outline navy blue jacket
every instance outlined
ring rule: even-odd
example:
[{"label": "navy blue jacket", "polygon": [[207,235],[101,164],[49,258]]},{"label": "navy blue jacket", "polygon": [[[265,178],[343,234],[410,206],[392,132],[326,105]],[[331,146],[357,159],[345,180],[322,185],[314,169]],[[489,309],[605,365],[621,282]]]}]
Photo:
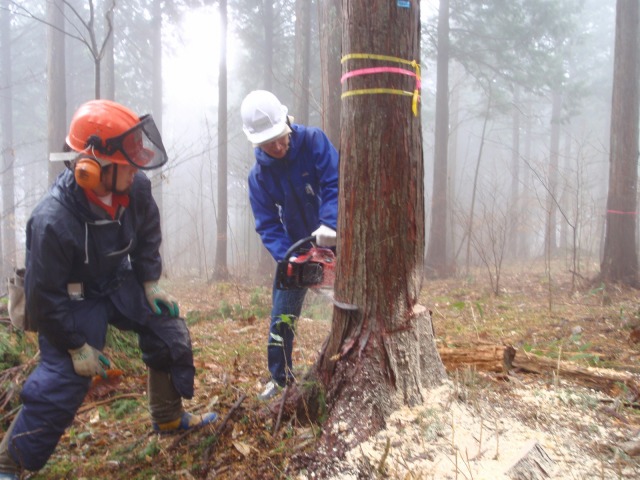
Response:
[{"label": "navy blue jacket", "polygon": [[131,292],[118,290],[125,278],[133,273],[140,283],[160,278],[162,269],[159,251],[161,240],[160,218],[158,208],[151,194],[150,180],[143,174],[137,172],[131,189],[129,207],[121,210],[115,221],[108,218],[103,210],[89,203],[83,190],[77,184],[71,171],[66,169],[57,178],[48,193],[35,208],[27,224],[26,237],[26,264],[25,287],[28,314],[48,341],[63,351],[84,345],[86,339],[76,326],[71,299],[68,292],[68,284],[82,283],[86,299],[107,297],[117,292],[118,303],[140,305],[140,299],[128,299],[126,295],[144,295],[141,288]]},{"label": "navy blue jacket", "polygon": [[274,159],[259,148],[255,149],[256,162],[249,174],[249,197],[255,220],[256,230],[260,236],[264,245],[276,261],[282,260],[291,245],[302,238],[307,237],[322,224],[335,229],[337,225],[338,195],[338,153],[321,129],[293,124],[289,149],[283,159]]}]

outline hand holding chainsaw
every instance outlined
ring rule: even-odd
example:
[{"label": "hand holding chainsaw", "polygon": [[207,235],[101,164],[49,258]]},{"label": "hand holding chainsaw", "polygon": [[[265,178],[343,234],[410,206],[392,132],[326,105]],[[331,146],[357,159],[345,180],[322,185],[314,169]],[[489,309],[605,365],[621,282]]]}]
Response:
[{"label": "hand holding chainsaw", "polygon": [[332,247],[336,246],[336,231],[331,228],[324,225],[322,225],[311,234],[315,237],[316,244],[320,247]]}]

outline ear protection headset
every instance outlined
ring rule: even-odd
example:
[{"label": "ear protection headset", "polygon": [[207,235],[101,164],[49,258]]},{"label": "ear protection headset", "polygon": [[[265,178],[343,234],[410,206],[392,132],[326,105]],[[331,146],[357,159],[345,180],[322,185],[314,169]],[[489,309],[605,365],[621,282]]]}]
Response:
[{"label": "ear protection headset", "polygon": [[94,157],[84,156],[77,159],[75,166],[74,173],[75,178],[78,185],[83,188],[92,190],[96,188],[100,185],[102,170],[102,166]]},{"label": "ear protection headset", "polygon": [[[75,165],[74,174],[77,183],[81,188],[93,190],[100,185],[103,165],[98,161],[96,157],[88,155],[83,155],[78,158]],[[102,139],[96,135],[92,135],[87,139],[86,148],[90,148],[93,153],[94,149],[101,151]]]}]

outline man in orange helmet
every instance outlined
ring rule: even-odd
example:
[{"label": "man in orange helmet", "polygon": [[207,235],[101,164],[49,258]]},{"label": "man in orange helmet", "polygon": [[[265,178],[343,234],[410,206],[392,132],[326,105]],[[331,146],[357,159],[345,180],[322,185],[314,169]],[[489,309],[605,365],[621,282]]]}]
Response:
[{"label": "man in orange helmet", "polygon": [[37,325],[40,350],[40,363],[24,384],[21,395],[23,406],[0,443],[0,479],[16,479],[22,470],[38,470],[44,466],[65,430],[72,422],[95,375],[105,376],[110,363],[103,353],[108,325],[137,332],[143,360],[148,367],[148,393],[153,430],[162,433],[178,432],[216,421],[217,414],[193,415],[184,411],[181,398],[192,398],[195,372],[190,335],[184,320],[179,317],[178,302],[158,285],[162,269],[159,251],[161,240],[160,216],[148,178],[139,171],[161,167],[168,160],[161,137],[150,115],[139,117],[126,107],[107,100],[94,100],[83,104],[74,114],[66,141],[69,148],[69,168],[60,174],[48,193],[35,208],[27,224],[25,291],[29,318]]}]

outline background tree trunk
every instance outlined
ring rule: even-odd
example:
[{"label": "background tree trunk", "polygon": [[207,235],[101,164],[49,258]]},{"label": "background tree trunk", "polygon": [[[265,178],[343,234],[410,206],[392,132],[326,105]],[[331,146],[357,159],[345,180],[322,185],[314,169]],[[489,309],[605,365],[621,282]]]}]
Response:
[{"label": "background tree trunk", "polygon": [[[328,426],[326,437],[330,445],[347,444],[365,439],[384,425],[386,416],[402,404],[413,405],[423,402],[424,389],[440,383],[446,373],[436,349],[429,315],[425,308],[417,304],[421,283],[424,246],[424,196],[422,144],[420,115],[412,113],[412,97],[399,94],[356,94],[361,90],[393,88],[395,92],[413,92],[416,87],[416,78],[395,73],[353,76],[343,84],[343,91],[339,213],[338,262],[335,289],[337,299],[359,306],[357,312],[335,308],[331,332],[318,360],[317,374],[327,389],[328,425],[343,422],[355,427],[348,439]],[[344,58],[343,73],[374,67],[391,67],[413,71],[413,67],[402,62],[419,61],[420,24],[419,3],[412,1],[409,9],[384,0],[343,0],[343,55],[368,54],[395,58]]]},{"label": "background tree trunk", "polygon": [[214,278],[218,280],[228,279],[227,252],[228,236],[227,238],[228,220],[227,175],[227,58],[227,0],[219,0],[220,24],[219,36],[220,40],[219,65],[218,88],[218,162],[217,183],[218,213],[216,221],[217,234]]},{"label": "background tree trunk", "polygon": [[449,62],[449,0],[440,0],[438,24],[436,114],[435,126],[434,167],[431,218],[431,225],[426,260],[426,269],[425,273],[428,278],[435,278],[449,276],[450,270],[447,249],[447,186],[448,182],[447,167],[449,124],[448,66]]},{"label": "background tree trunk", "polygon": [[617,0],[614,70],[610,142],[610,160],[609,189],[607,203],[607,217],[604,249],[600,275],[604,281],[619,282],[638,287],[638,262],[635,239],[637,208],[638,131],[639,121],[639,76],[638,36],[639,6],[637,1]]},{"label": "background tree trunk", "polygon": [[476,160],[475,170],[472,188],[470,209],[467,224],[466,242],[467,247],[465,265],[465,274],[470,275],[471,250],[471,246],[475,233],[474,229],[475,217],[475,206],[477,197],[478,185],[478,181],[486,136],[487,130],[487,126],[491,113],[492,107],[493,95],[490,81],[487,87],[488,94],[486,111],[484,118],[478,154]]},{"label": "background tree trunk", "polygon": [[[105,21],[113,26],[112,34],[107,39],[103,58],[104,60],[104,67],[102,70],[102,98],[111,100],[115,100],[115,75],[114,52],[114,40],[116,28],[113,23],[114,21],[114,13],[113,8],[108,4],[106,3],[103,5]],[[107,28],[105,25],[105,31]]]},{"label": "background tree trunk", "polygon": [[334,146],[339,149],[340,135],[340,112],[341,108],[340,91],[340,80],[341,72],[340,57],[342,44],[341,40],[342,0],[319,0],[320,51],[320,56],[322,75],[322,128]]},{"label": "background tree trunk", "polygon": [[[263,76],[262,81],[264,89],[273,92],[273,82],[274,78],[273,69],[274,20],[273,3],[271,0],[263,0],[263,29],[264,33],[263,54]],[[261,274],[266,275],[272,274],[274,269],[274,261],[267,249],[261,244],[260,251],[259,265],[258,269]]]},{"label": "background tree trunk", "polygon": [[62,151],[66,136],[67,129],[66,106],[65,44],[65,24],[64,11],[65,5],[63,0],[53,0],[48,2],[46,14],[48,23],[47,32],[47,79],[48,91],[47,100],[48,104],[47,115],[48,150],[46,161],[48,165],[48,184],[49,186],[65,166],[60,162],[48,162],[48,153]]},{"label": "background tree trunk", "polygon": [[[162,0],[154,0],[152,6],[153,10],[152,25],[153,25],[151,42],[152,50],[152,114],[155,122],[161,134],[163,126],[163,91],[162,68],[162,57],[163,53],[162,42],[162,30],[163,26],[162,13]],[[166,213],[163,207],[163,171],[165,167],[151,171],[152,189],[154,198],[158,206],[163,225],[166,225]],[[160,250],[162,258],[165,258],[165,250],[162,244]]]},{"label": "background tree trunk", "polygon": [[562,102],[562,95],[555,91],[552,95],[551,130],[550,139],[550,150],[548,176],[547,215],[547,220],[545,240],[545,253],[552,258],[556,254],[558,249],[557,232],[557,216],[559,197],[558,188],[559,166],[560,130]]},{"label": "background tree trunk", "polygon": [[518,244],[517,240],[518,236],[520,220],[520,184],[521,180],[520,169],[521,160],[520,143],[521,116],[520,107],[520,87],[514,85],[512,115],[512,141],[511,164],[511,179],[509,221],[509,239],[508,252],[511,260],[515,260],[518,256]]},{"label": "background tree trunk", "polygon": [[296,0],[295,7],[296,16],[295,29],[295,56],[294,75],[294,99],[293,112],[298,123],[305,124],[309,123],[309,81],[310,59],[311,35],[311,13],[310,0]]},{"label": "background tree trunk", "polygon": [[0,148],[2,159],[2,165],[0,169],[2,196],[2,207],[0,211],[0,276],[3,280],[8,277],[12,268],[16,266],[15,206],[14,201],[14,172],[15,156],[13,144],[13,120],[11,44],[11,26],[8,0],[2,0],[0,7],[0,74],[0,89],[3,93],[0,97],[0,137],[2,141]]}]

